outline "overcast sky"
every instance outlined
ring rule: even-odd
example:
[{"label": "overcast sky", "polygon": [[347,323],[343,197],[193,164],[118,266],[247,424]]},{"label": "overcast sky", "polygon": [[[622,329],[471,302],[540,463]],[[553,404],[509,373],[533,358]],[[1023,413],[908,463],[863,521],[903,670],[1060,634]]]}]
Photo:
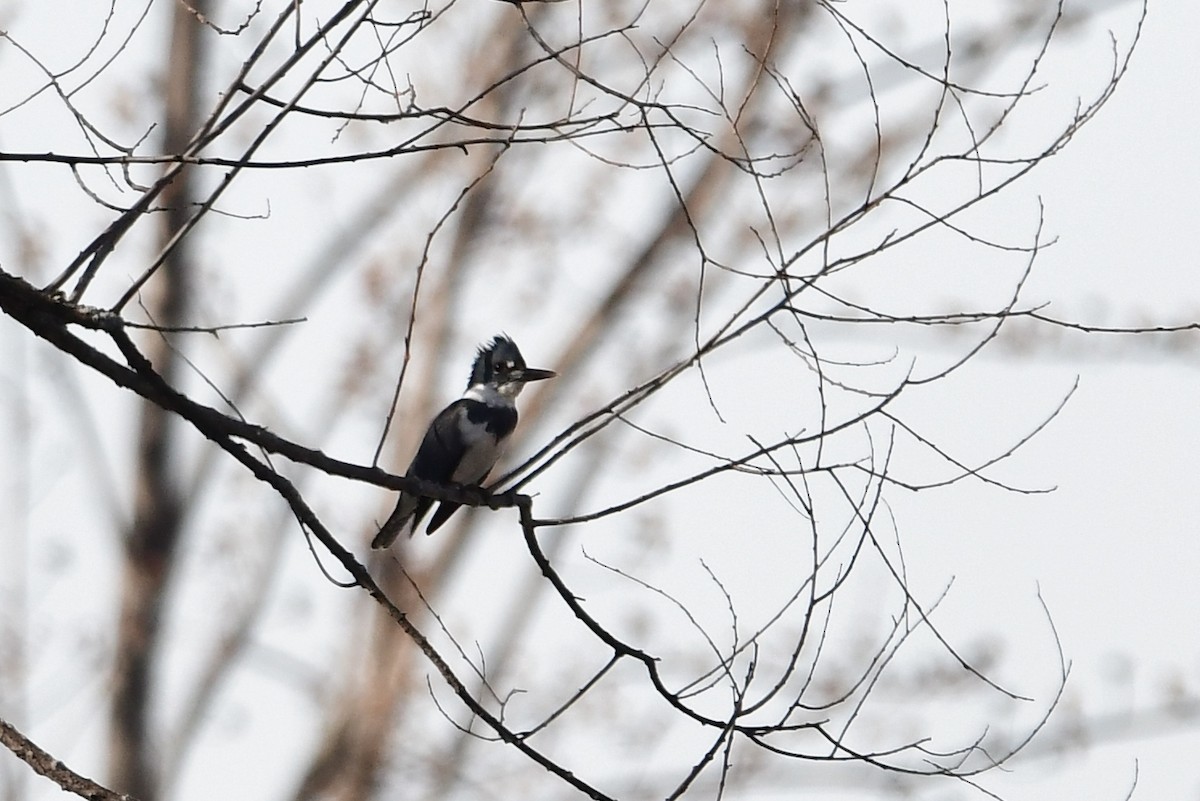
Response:
[{"label": "overcast sky", "polygon": [[[1005,678],[1016,684],[1041,682],[1054,650],[1038,592],[1052,615],[1072,672],[1062,708],[1044,734],[1052,740],[1070,723],[1147,710],[1179,697],[1200,698],[1200,545],[1194,511],[1200,492],[1200,347],[1195,336],[1150,340],[1066,333],[1023,354],[1003,342],[970,367],[960,393],[921,413],[938,422],[950,445],[998,436],[1042,415],[1079,384],[1064,411],[1036,439],[997,469],[997,476],[1020,486],[1057,489],[1048,494],[1017,495],[982,486],[956,489],[948,506],[924,495],[892,497],[914,590],[935,594],[952,578],[955,587],[939,611],[943,630],[966,643],[981,639],[1003,644]],[[1197,145],[1196,75],[1200,64],[1200,10],[1188,3],[1154,3],[1128,74],[1112,100],[1068,148],[1019,185],[1026,203],[1039,196],[1045,204],[1046,232],[1058,241],[1040,255],[1027,299],[1047,302],[1052,315],[1108,327],[1200,321],[1200,289],[1192,231],[1200,169]],[[990,777],[988,787],[1012,799],[1120,799],[1137,775],[1137,800],[1200,799],[1200,716],[1177,723],[1148,719],[1135,736],[1107,724],[1100,731],[1122,732],[1118,738],[1062,760],[1035,748],[1007,774]],[[1138,7],[1132,2],[1115,2],[1084,34],[1071,35],[1054,55],[1059,70],[1078,70],[1094,82],[1071,91],[1087,97],[1105,78],[1101,30],[1109,26],[1124,44],[1132,33]],[[298,583],[316,581],[306,558],[299,558]],[[525,350],[544,356],[554,349],[537,342]],[[64,253],[79,245],[71,241],[51,245]],[[0,337],[24,336],[6,324]],[[980,422],[995,419],[997,429],[982,430]],[[236,775],[229,780],[238,787],[250,777]],[[184,781],[179,798],[193,798]]]}]

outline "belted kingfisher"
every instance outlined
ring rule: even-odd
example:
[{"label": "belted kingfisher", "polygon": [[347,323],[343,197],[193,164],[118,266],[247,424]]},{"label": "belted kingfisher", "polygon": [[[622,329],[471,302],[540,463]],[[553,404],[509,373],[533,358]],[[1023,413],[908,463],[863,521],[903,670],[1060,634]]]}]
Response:
[{"label": "belted kingfisher", "polygon": [[[406,474],[410,477],[432,482],[477,486],[483,482],[500,457],[505,441],[515,428],[518,418],[515,399],[526,383],[555,377],[555,372],[527,367],[515,343],[506,335],[498,335],[478,349],[467,389],[463,396],[442,410],[431,423]],[[373,549],[390,547],[407,522],[412,521],[411,535],[436,499],[401,492],[395,509],[371,542]],[[429,522],[426,533],[433,534],[461,504],[443,500]]]}]

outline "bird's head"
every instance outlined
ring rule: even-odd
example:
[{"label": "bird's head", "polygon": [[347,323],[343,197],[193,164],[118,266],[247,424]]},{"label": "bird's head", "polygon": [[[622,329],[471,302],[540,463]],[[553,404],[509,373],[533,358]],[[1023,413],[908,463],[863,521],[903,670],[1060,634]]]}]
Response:
[{"label": "bird's head", "polygon": [[501,334],[479,348],[473,367],[469,387],[482,385],[492,387],[503,396],[515,398],[526,383],[555,377],[554,371],[527,367],[523,358],[514,341],[506,335]]}]

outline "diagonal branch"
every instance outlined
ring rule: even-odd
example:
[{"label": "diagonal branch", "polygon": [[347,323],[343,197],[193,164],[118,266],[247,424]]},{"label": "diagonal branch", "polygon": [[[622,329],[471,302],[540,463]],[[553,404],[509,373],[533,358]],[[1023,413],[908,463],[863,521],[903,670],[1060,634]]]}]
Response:
[{"label": "diagonal branch", "polygon": [[72,770],[61,761],[41,748],[8,721],[0,717],[0,743],[26,764],[35,772],[51,780],[64,791],[92,801],[135,801],[132,796],[118,793]]}]

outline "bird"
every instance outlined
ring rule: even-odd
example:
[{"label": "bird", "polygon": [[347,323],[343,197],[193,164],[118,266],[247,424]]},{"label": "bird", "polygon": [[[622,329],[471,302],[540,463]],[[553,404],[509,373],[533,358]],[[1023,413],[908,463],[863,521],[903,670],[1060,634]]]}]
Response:
[{"label": "bird", "polygon": [[[515,400],[526,384],[555,377],[554,371],[527,367],[515,342],[504,333],[480,346],[475,357],[468,386],[463,395],[440,412],[429,425],[416,454],[406,472],[407,477],[443,484],[478,486],[484,481],[502,454],[506,441],[516,427],[518,416]],[[385,549],[394,542],[403,528],[411,521],[410,537],[436,499],[402,491],[393,512],[381,527],[371,543],[373,549]],[[432,535],[459,507],[459,503],[441,500],[425,532]]]}]

